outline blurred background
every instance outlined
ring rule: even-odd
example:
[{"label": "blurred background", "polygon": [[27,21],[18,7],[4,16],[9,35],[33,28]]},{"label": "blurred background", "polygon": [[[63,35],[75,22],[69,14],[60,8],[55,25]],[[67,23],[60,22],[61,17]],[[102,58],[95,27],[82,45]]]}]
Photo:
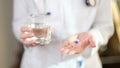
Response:
[{"label": "blurred background", "polygon": [[[22,43],[21,45],[15,38],[12,31],[12,25],[11,27],[12,20],[13,4],[13,0],[0,0],[0,68],[19,68],[20,63],[23,51]],[[115,32],[113,36],[110,40],[107,46],[107,50],[103,51],[105,50],[100,49],[99,53],[101,58],[101,60],[103,64],[103,68],[120,68],[120,0],[111,0],[112,2],[111,9],[112,7],[113,13],[113,17],[115,28]]]},{"label": "blurred background", "polygon": [[19,66],[19,64],[23,49],[22,46],[15,38],[12,31],[12,25],[11,27],[12,23],[13,8],[13,0],[0,0],[0,68],[18,68]]}]

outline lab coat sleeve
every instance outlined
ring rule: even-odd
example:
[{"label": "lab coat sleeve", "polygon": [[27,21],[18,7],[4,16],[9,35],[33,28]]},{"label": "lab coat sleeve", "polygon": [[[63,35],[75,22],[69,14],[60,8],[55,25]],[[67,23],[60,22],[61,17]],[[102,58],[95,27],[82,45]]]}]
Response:
[{"label": "lab coat sleeve", "polygon": [[113,35],[114,31],[113,21],[111,7],[111,0],[100,0],[100,5],[98,9],[96,18],[93,25],[91,30],[89,31],[93,36],[94,39],[96,43],[96,47],[94,48],[92,48],[92,50],[91,55],[95,55],[94,54],[99,51],[98,50],[102,45],[106,45],[108,42],[109,38]]},{"label": "lab coat sleeve", "polygon": [[27,13],[27,7],[25,3],[25,0],[14,0],[13,8],[14,6],[13,10],[14,8],[13,13],[13,23],[12,24],[13,28],[13,32],[15,36],[18,40],[22,42],[22,39],[20,37],[20,32],[21,34],[20,30],[22,26],[24,26],[25,21],[26,23]]}]

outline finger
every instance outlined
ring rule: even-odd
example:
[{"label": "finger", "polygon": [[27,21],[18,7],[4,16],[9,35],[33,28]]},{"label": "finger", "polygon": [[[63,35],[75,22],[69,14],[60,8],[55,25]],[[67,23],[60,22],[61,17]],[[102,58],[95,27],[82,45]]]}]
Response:
[{"label": "finger", "polygon": [[61,45],[60,49],[61,49],[62,52],[69,44],[68,40],[67,42],[66,40],[65,43]]},{"label": "finger", "polygon": [[89,45],[92,47],[96,47],[96,45],[92,37],[90,38],[89,38],[88,42],[89,40]]},{"label": "finger", "polygon": [[80,48],[76,47],[72,48],[68,53],[70,55],[77,54],[81,52],[82,50]]},{"label": "finger", "polygon": [[71,43],[72,43],[77,39],[77,35],[78,34],[74,35],[69,38],[68,37],[68,42]]},{"label": "finger", "polygon": [[88,38],[85,39],[80,41],[79,43],[75,44],[76,46],[74,47],[85,47],[89,45]]},{"label": "finger", "polygon": [[77,37],[77,35],[75,35],[70,37],[69,37],[61,47],[61,49],[68,47],[69,47],[68,44],[69,46],[72,42],[73,44],[73,42]]},{"label": "finger", "polygon": [[35,40],[31,40],[27,38],[27,39],[24,40],[24,44],[26,44],[28,46],[33,46],[34,43],[35,45]]},{"label": "finger", "polygon": [[31,32],[32,30],[32,28],[28,27],[22,27],[21,30],[21,32]]},{"label": "finger", "polygon": [[24,39],[29,38],[34,36],[34,34],[30,32],[25,32],[21,34],[21,38]]},{"label": "finger", "polygon": [[[66,43],[63,43],[65,44],[61,46],[61,51],[67,53],[69,48],[70,50],[74,45],[76,43],[72,42],[66,41]],[[67,50],[66,51],[66,49],[67,49]]]},{"label": "finger", "polygon": [[77,54],[78,54],[84,51],[86,49],[82,47],[76,47],[72,49],[71,49],[68,54],[70,55]]},{"label": "finger", "polygon": [[[72,50],[73,50],[76,45],[75,41],[69,42],[69,46],[68,44],[67,46],[62,48],[62,52],[66,54],[67,54]],[[79,42],[78,41],[78,43],[79,43]]]},{"label": "finger", "polygon": [[66,42],[62,44],[61,47],[62,48],[67,47],[68,46],[68,42],[67,44]]},{"label": "finger", "polygon": [[63,51],[63,53],[68,54],[69,54],[70,51],[73,50],[76,45],[74,42],[73,43],[69,43],[71,44],[67,46],[69,47],[65,47]]},{"label": "finger", "polygon": [[82,41],[77,44],[75,44],[73,48],[71,48],[68,54],[70,55],[75,54],[81,53],[82,52],[87,48],[88,44],[87,39],[83,41]]},{"label": "finger", "polygon": [[79,47],[80,45],[79,46],[76,44],[71,48],[69,48],[69,52],[68,53],[69,55],[76,54],[79,50],[81,47]]},{"label": "finger", "polygon": [[73,47],[74,46],[70,45],[67,47],[63,49],[65,50],[62,50],[62,53],[66,54],[70,53],[69,52]]},{"label": "finger", "polygon": [[68,49],[70,46],[66,47],[62,47],[61,50],[62,53],[66,53],[70,50]]},{"label": "finger", "polygon": [[62,45],[61,44],[60,51],[63,52],[66,46],[65,43]]}]

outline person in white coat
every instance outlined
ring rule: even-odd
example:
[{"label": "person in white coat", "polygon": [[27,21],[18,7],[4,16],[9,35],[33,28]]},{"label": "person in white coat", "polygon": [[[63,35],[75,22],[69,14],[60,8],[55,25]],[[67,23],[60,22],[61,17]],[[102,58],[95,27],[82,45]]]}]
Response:
[{"label": "person in white coat", "polygon": [[[98,50],[102,45],[106,45],[109,39],[113,34],[114,33],[114,29],[113,25],[111,8],[110,4],[110,0],[14,0],[14,9],[13,26],[13,30],[16,37],[19,40],[23,43],[24,43],[24,53],[22,58],[21,67],[22,68],[82,68],[81,64],[82,66],[83,64],[83,68],[102,68],[102,65],[98,54]],[[28,40],[26,39],[34,36],[33,32],[32,34],[30,28],[23,27],[27,20],[27,17],[31,14],[38,11],[42,13],[47,13],[48,11],[51,15],[50,16],[51,21],[50,24],[54,25],[53,29],[54,31],[52,35],[52,39],[51,43],[45,46],[35,45],[35,40]],[[46,11],[43,10],[45,9]]]}]

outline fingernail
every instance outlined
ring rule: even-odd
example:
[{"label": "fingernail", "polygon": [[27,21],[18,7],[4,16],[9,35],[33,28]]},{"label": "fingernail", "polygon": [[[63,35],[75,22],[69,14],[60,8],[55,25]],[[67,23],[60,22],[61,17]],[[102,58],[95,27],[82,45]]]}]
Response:
[{"label": "fingernail", "polygon": [[97,46],[93,46],[91,47],[95,47]]},{"label": "fingernail", "polygon": [[69,49],[66,49],[64,53],[68,53],[69,51]]},{"label": "fingernail", "polygon": [[94,45],[89,45],[92,47],[97,47]]},{"label": "fingernail", "polygon": [[63,48],[59,49],[62,51],[65,49]]},{"label": "fingernail", "polygon": [[29,32],[24,32],[24,34],[29,34]]},{"label": "fingernail", "polygon": [[37,40],[39,38],[35,37],[30,38],[33,40]]},{"label": "fingernail", "polygon": [[31,35],[34,36],[33,32]]},{"label": "fingernail", "polygon": [[75,51],[72,51],[68,54],[71,55],[75,54]]},{"label": "fingernail", "polygon": [[32,42],[36,42],[36,40],[32,40]]},{"label": "fingernail", "polygon": [[31,39],[29,38],[25,39],[28,41],[31,41]]}]

